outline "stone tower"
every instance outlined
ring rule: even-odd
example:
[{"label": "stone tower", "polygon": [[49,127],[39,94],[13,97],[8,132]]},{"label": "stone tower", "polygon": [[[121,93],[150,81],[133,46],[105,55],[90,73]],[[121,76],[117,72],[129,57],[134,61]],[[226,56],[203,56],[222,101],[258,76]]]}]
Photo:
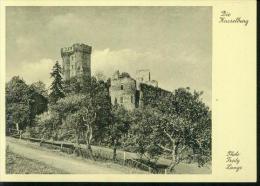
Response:
[{"label": "stone tower", "polygon": [[120,74],[119,70],[118,72],[117,70],[112,77],[111,80],[111,85],[109,89],[110,94],[111,98],[112,105],[116,105],[116,104],[124,106],[126,110],[133,110],[136,106],[136,81],[132,78],[131,78],[129,74],[124,72]]},{"label": "stone tower", "polygon": [[73,77],[82,77],[84,74],[87,78],[91,79],[91,53],[92,49],[91,46],[86,45],[84,44],[80,44],[76,43],[71,46],[72,47],[67,47],[61,48],[61,53],[63,70],[64,80],[68,80]]}]

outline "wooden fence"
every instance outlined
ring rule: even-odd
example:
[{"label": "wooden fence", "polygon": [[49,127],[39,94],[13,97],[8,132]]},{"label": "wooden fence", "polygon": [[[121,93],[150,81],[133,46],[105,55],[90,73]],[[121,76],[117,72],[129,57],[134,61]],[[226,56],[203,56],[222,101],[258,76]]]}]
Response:
[{"label": "wooden fence", "polygon": [[[77,156],[81,156],[81,157],[90,159],[92,157],[87,149],[72,143],[64,142],[60,141],[44,140],[36,138],[24,137],[19,132],[12,135],[11,134],[12,137],[30,141],[30,142],[39,143],[39,145],[45,147],[53,149],[58,149],[63,152],[70,154],[76,154]],[[140,162],[136,159],[126,157],[125,152],[124,153],[123,158],[119,156],[117,156],[117,160],[115,161],[114,162],[124,166],[132,167],[133,168],[137,168],[146,171],[150,173],[156,173],[165,174],[167,173],[166,169],[158,170],[159,169],[154,169],[151,167],[141,162]],[[93,148],[93,153],[92,153],[95,160],[104,161],[113,161],[113,153],[110,153],[105,151],[101,149],[95,150]]]}]

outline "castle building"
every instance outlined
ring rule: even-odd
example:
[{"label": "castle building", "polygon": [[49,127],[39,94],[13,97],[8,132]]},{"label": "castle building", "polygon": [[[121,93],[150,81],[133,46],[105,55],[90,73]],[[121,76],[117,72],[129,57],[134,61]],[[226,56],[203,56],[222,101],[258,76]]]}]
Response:
[{"label": "castle building", "polygon": [[124,72],[120,74],[120,72],[116,71],[113,75],[111,79],[111,85],[109,89],[109,92],[111,97],[111,101],[112,105],[113,105],[117,104],[122,105],[128,110],[133,110],[133,109],[141,106],[142,104],[143,91],[141,89],[141,84],[146,84],[151,86],[158,87],[158,85],[157,81],[153,80],[151,80],[151,77],[150,70],[146,69],[144,70],[138,70],[136,76],[137,76],[136,80],[131,77],[128,73]]},{"label": "castle building", "polygon": [[84,44],[80,44],[76,43],[71,46],[72,47],[67,47],[61,48],[62,65],[63,69],[64,81],[68,80],[73,77],[78,77],[84,75],[88,78],[90,79],[91,77],[91,53],[92,49],[91,46],[86,45]]},{"label": "castle building", "polygon": [[111,100],[112,105],[116,105],[117,104],[122,105],[128,110],[133,110],[136,106],[136,82],[133,78],[132,79],[128,73],[122,73],[121,75],[119,71],[116,71],[113,75],[111,79],[111,85],[109,89]]},{"label": "castle building", "polygon": [[[141,89],[141,84],[145,84],[153,86],[158,88],[158,82],[154,80],[151,80],[151,75],[150,70],[146,69],[136,71],[136,80],[129,75],[129,74],[125,72],[121,73],[117,71],[112,75],[111,79],[111,83],[109,88],[109,92],[111,100],[112,105],[120,105],[124,106],[128,110],[132,110],[142,105],[142,101],[143,93]],[[74,77],[82,77],[84,74],[90,81],[91,77],[91,55],[92,47],[84,44],[77,44],[72,45],[71,47],[67,47],[61,48],[62,65],[64,80],[69,80]]]}]

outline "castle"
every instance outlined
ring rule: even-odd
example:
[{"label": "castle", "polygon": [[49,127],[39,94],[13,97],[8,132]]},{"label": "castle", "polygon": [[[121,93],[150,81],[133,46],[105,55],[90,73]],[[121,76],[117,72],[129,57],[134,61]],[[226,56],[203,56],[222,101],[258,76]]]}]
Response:
[{"label": "castle", "polygon": [[[142,104],[142,98],[143,94],[141,88],[141,84],[146,84],[154,87],[158,87],[158,82],[154,80],[151,80],[151,74],[149,69],[145,69],[143,70],[138,70],[136,73],[136,80],[129,75],[129,74],[125,72],[121,73],[117,71],[112,75],[111,80],[111,84],[109,88],[109,92],[111,99],[112,106],[116,104],[122,105],[128,110],[132,110],[141,106]],[[63,75],[65,80],[69,80],[73,77],[79,77],[84,74],[87,78],[91,79],[91,55],[92,47],[84,44],[74,44],[70,47],[61,48],[62,66]]]},{"label": "castle", "polygon": [[67,47],[61,48],[62,65],[63,69],[64,80],[68,80],[73,77],[76,76],[80,77],[80,76],[84,74],[89,78],[91,78],[91,55],[92,47],[89,46],[84,44],[74,44],[70,47]]}]

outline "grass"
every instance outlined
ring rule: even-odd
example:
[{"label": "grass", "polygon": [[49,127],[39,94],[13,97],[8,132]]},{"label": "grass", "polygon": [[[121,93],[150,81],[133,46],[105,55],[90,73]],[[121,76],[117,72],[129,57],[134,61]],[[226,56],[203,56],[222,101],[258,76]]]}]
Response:
[{"label": "grass", "polygon": [[[111,148],[96,146],[92,146],[93,153],[96,158],[95,164],[103,165],[107,167],[112,167],[121,168],[121,163],[119,162],[123,161],[123,151],[121,150],[117,150],[117,163],[113,162],[112,159],[113,155],[113,151]],[[196,163],[186,163],[184,162],[179,164],[176,168],[175,174],[211,174],[211,165],[207,166],[200,168],[199,169]],[[63,152],[60,151],[58,147],[57,148],[56,146],[57,150],[53,150],[54,147],[50,145],[44,145],[44,144],[40,147],[38,143],[35,143],[27,141],[21,140],[23,141],[19,141],[19,142],[36,149],[39,149],[49,151],[46,149],[51,149],[51,151],[56,153],[60,155],[70,157],[76,159],[82,159],[86,161],[92,161],[87,158],[86,159],[80,156],[76,158],[75,154],[71,154],[72,150],[70,154],[65,153],[67,148],[63,148]],[[158,172],[162,172],[162,174],[169,163],[169,160],[164,158],[160,158],[157,163],[157,169],[162,169]],[[126,167],[122,167],[122,170],[127,169],[131,170],[129,171],[131,172],[139,172],[143,171],[137,167],[129,166],[129,165]],[[126,159],[138,159],[138,158],[137,154],[129,152],[125,152],[126,154]],[[87,153],[83,149],[83,153],[87,155]],[[84,148],[85,146],[84,145],[80,145],[80,147]],[[153,168],[154,166],[149,165]],[[146,162],[142,162],[145,163],[146,165]]]},{"label": "grass", "polygon": [[[94,165],[95,165],[106,168],[111,168],[123,172],[121,173],[140,174],[147,174],[147,172],[133,167],[128,167],[115,163],[110,160],[100,160],[94,161],[87,158],[84,158],[80,156],[76,156],[76,154],[70,154],[62,152],[59,150],[54,150],[51,146],[47,146],[43,145],[44,146],[39,146],[39,143],[36,143],[23,140],[18,140],[14,138],[7,138],[14,143],[20,144],[29,147],[33,149],[38,150],[55,153],[59,156],[67,157],[73,159],[71,160],[75,160],[82,161],[82,163],[88,163]],[[52,174],[69,173],[67,172],[61,172],[61,171],[56,169],[56,168],[51,167],[53,169],[50,171],[41,172],[41,174]],[[23,170],[19,171],[10,171],[6,170],[6,172],[10,174],[36,174],[34,170],[34,172],[30,171],[26,173]],[[31,161],[37,162],[37,166],[39,166],[39,164],[45,164],[41,162],[36,160],[32,160],[26,157],[22,157],[24,159],[28,159]],[[10,153],[13,154],[18,155],[12,151],[6,154],[6,158],[8,159]],[[8,166],[7,164],[7,168],[12,169],[10,162]],[[8,144],[6,148],[10,151],[8,147]],[[27,168],[27,163],[25,168]],[[50,167],[48,164],[47,167]],[[21,155],[17,156],[21,157]]]},{"label": "grass", "polygon": [[8,149],[6,151],[6,173],[9,174],[62,174],[67,173],[63,171],[52,167],[41,162],[24,157],[14,153]]}]

